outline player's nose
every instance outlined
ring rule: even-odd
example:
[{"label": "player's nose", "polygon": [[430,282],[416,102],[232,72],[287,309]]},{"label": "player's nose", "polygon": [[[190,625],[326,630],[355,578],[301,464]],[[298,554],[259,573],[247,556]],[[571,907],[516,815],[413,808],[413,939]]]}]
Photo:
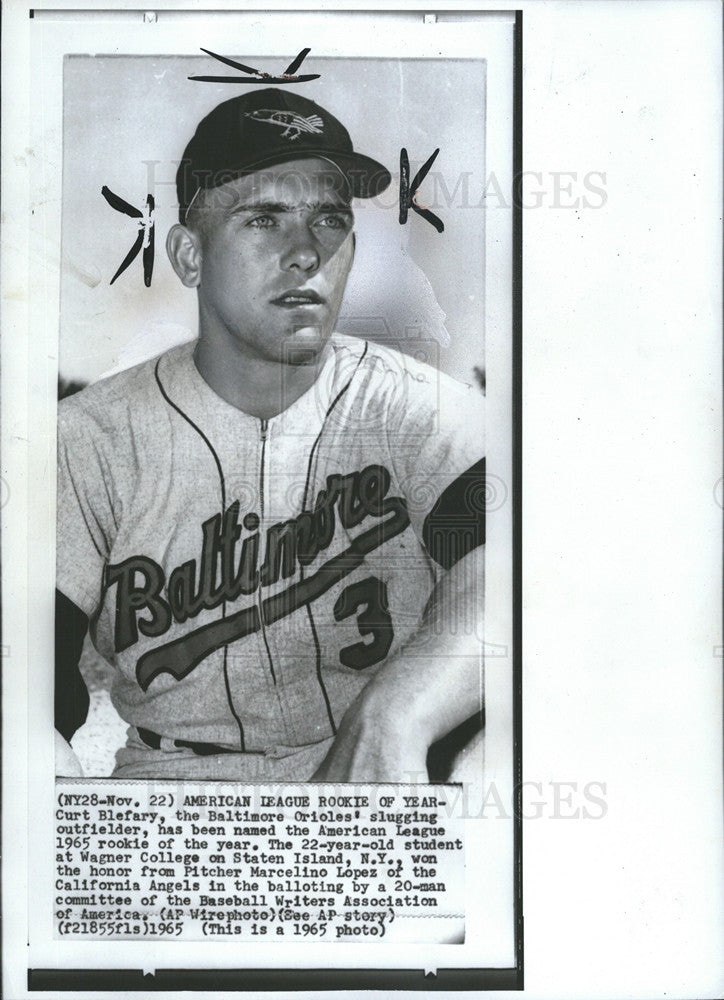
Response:
[{"label": "player's nose", "polygon": [[320,250],[315,236],[306,224],[297,224],[289,234],[281,259],[281,267],[285,270],[297,270],[307,273],[312,273],[319,269],[321,261]]}]

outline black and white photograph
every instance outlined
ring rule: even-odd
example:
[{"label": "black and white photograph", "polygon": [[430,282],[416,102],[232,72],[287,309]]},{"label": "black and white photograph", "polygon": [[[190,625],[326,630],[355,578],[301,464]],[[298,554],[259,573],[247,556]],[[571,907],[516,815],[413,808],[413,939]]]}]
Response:
[{"label": "black and white photograph", "polygon": [[[426,781],[429,751],[439,774],[455,764],[436,759],[464,748],[475,770],[482,769],[485,485],[485,60],[323,59],[302,48],[280,75],[272,59],[250,69],[238,53],[181,58],[68,56],[64,68],[64,218],[62,252],[60,379],[65,395],[87,377],[93,384],[63,399],[59,407],[55,728],[70,741],[88,718],[88,685],[111,677],[108,712],[94,708],[96,738],[108,742],[117,717],[130,729],[112,764],[83,764],[64,741],[58,772],[133,778],[222,778],[239,781]],[[83,635],[92,641],[80,670]],[[237,75],[217,75],[236,61]]]},{"label": "black and white photograph", "polygon": [[[41,266],[35,303],[55,301],[58,349],[43,374],[58,386],[46,400],[42,466],[44,521],[31,585],[47,614],[29,641],[55,662],[47,723],[54,741],[55,795],[28,848],[51,879],[31,900],[33,984],[64,984],[70,975],[160,948],[159,968],[322,968],[390,970],[392,985],[430,965],[481,985],[514,982],[520,971],[520,888],[514,781],[517,754],[514,395],[516,342],[512,182],[516,144],[516,17],[511,11],[459,20],[403,13],[196,16],[160,11],[122,18],[111,43],[104,18],[34,13],[30,34],[44,77],[34,100],[40,176],[53,176],[53,190],[33,227]],[[491,884],[482,905],[476,887],[481,876]],[[485,821],[490,783],[495,821]]]},{"label": "black and white photograph", "polygon": [[263,10],[242,0],[167,0],[143,10],[126,0],[12,0],[2,6],[2,155],[0,233],[0,503],[3,790],[2,996],[279,996],[524,993],[536,1000],[716,999],[724,989],[721,568],[722,12],[716,0],[524,0],[509,9],[487,0],[437,7],[359,2],[311,8],[274,0]]}]

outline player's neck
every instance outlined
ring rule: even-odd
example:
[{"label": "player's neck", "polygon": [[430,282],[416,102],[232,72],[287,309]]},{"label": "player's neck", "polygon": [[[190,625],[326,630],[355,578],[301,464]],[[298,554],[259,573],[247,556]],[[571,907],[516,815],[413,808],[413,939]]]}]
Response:
[{"label": "player's neck", "polygon": [[318,378],[322,365],[322,354],[315,363],[306,365],[286,365],[276,362],[247,356],[233,351],[224,353],[206,337],[201,336],[194,352],[194,362],[199,373],[212,390],[226,402],[249,415],[263,420],[272,418],[287,409],[311,387]]}]

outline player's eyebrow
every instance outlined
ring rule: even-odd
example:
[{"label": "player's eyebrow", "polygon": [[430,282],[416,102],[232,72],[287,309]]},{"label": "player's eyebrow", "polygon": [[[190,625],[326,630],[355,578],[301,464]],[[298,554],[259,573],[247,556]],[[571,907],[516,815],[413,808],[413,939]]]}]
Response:
[{"label": "player's eyebrow", "polygon": [[323,202],[321,203],[314,203],[310,206],[314,211],[344,214],[352,216],[353,212],[351,206],[346,202],[336,203],[338,202]]},{"label": "player's eyebrow", "polygon": [[282,202],[264,201],[259,202],[237,203],[230,206],[232,213],[245,212],[257,212],[280,213],[292,210],[290,206]]},{"label": "player's eyebrow", "polygon": [[353,213],[349,204],[345,202],[307,202],[300,204],[296,204],[274,201],[264,201],[235,204],[230,208],[233,214],[244,212],[283,213],[290,213],[303,208],[313,211],[345,214],[351,217]]}]

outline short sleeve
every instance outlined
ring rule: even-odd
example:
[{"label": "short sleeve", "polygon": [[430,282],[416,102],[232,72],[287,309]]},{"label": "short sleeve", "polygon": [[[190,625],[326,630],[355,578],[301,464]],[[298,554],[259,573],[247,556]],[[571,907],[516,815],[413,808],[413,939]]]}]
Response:
[{"label": "short sleeve", "polygon": [[484,395],[479,389],[457,382],[438,372],[415,393],[408,393],[403,416],[396,421],[390,444],[395,456],[395,466],[407,504],[412,527],[433,562],[447,570],[474,548],[485,543],[485,466]]},{"label": "short sleeve", "polygon": [[73,407],[61,403],[58,422],[56,577],[56,588],[92,619],[100,604],[103,573],[111,548],[116,520],[114,508],[114,493],[111,476],[112,463],[103,450],[103,439],[92,419]]}]

